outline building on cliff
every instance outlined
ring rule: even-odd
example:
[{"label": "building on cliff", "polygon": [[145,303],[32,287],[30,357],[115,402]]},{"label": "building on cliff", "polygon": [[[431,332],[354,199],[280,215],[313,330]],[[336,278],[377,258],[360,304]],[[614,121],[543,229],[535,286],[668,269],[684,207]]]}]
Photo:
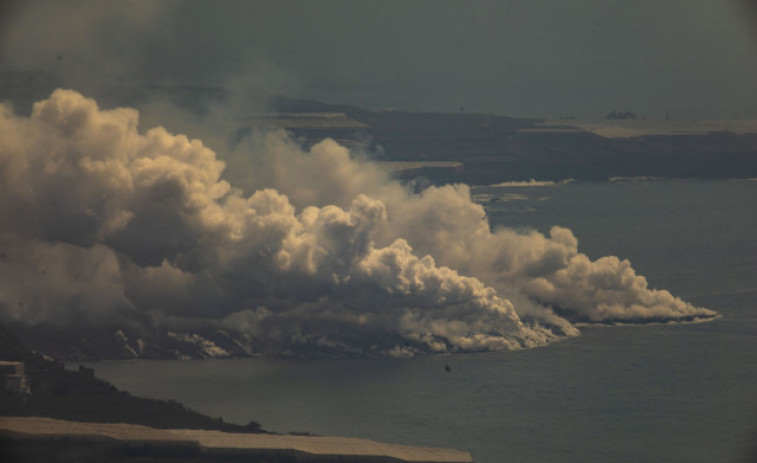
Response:
[{"label": "building on cliff", "polygon": [[0,361],[0,376],[2,376],[5,390],[17,394],[30,394],[29,382],[25,372],[24,363],[16,361]]}]

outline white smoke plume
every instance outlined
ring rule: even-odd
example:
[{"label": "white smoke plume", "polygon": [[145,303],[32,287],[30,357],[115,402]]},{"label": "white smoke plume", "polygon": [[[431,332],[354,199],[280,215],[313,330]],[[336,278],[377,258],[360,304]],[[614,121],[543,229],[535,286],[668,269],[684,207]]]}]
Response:
[{"label": "white smoke plume", "polygon": [[507,229],[491,230],[483,208],[472,201],[467,185],[431,187],[419,194],[410,193],[371,162],[352,159],[347,149],[328,139],[305,151],[282,131],[252,135],[224,156],[252,159],[248,170],[230,175],[244,180],[243,190],[224,180],[225,163],[200,141],[172,134],[160,127],[140,132],[136,109],[101,110],[95,101],[69,90],[57,90],[46,100],[36,103],[29,117],[17,116],[7,107],[0,107],[0,316],[4,321],[29,325],[162,324],[173,327],[209,326],[237,333],[261,351],[281,353],[292,346],[321,347],[348,353],[383,353],[505,350],[539,345],[579,332],[570,322],[665,321],[714,317],[714,312],[688,304],[665,291],[651,290],[626,261],[610,256],[593,262],[577,251],[577,240],[568,229],[554,227],[548,237],[536,232],[524,234]]}]

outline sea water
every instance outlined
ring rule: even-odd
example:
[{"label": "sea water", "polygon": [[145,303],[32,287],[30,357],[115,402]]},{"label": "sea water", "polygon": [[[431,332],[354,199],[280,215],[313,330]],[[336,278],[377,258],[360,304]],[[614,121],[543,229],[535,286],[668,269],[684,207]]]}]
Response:
[{"label": "sea water", "polygon": [[582,336],[539,348],[507,353],[419,357],[414,359],[379,358],[298,360],[262,358],[197,361],[136,361],[91,363],[97,375],[136,395],[177,400],[199,411],[241,424],[255,419],[267,429],[280,432],[305,431],[318,434],[361,437],[398,444],[450,447],[470,451],[478,463],[519,462],[757,462],[757,181],[638,180],[619,182],[473,188],[472,194],[486,207],[493,228],[504,226],[547,232],[552,225],[568,226],[579,239],[579,250],[594,258],[611,254],[630,259],[635,269],[648,278],[651,287],[664,288],[694,304],[721,312],[722,317],[712,322],[695,324],[582,328]]}]

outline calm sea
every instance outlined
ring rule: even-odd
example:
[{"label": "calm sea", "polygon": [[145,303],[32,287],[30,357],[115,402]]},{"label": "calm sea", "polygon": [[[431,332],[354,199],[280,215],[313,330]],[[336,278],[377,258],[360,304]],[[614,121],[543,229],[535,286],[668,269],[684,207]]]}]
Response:
[{"label": "calm sea", "polygon": [[611,254],[630,259],[639,273],[647,276],[651,287],[665,288],[695,304],[719,311],[724,316],[710,323],[635,327],[584,328],[580,337],[540,348],[500,354],[441,356],[410,359],[328,359],[301,361],[264,358],[204,361],[137,361],[92,363],[97,375],[141,397],[172,398],[207,414],[242,424],[254,419],[271,431],[307,431],[318,434],[362,437],[394,443],[451,447],[470,451],[478,463],[623,462],[757,462],[757,181],[681,181],[663,180],[528,187],[491,187],[474,189],[474,193],[488,209],[492,225],[548,230],[551,225],[569,226],[579,239],[579,249],[594,258]]}]

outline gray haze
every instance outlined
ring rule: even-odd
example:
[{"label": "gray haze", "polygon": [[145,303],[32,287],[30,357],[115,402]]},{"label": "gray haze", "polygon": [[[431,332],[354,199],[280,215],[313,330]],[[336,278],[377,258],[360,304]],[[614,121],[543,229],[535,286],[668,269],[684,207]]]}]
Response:
[{"label": "gray haze", "polygon": [[144,324],[187,332],[198,326],[234,331],[253,340],[265,339],[271,351],[281,353],[296,345],[355,353],[449,352],[518,349],[580,334],[576,323],[641,323],[711,319],[718,314],[649,285],[627,260],[613,256],[590,260],[571,231],[555,225],[548,234],[491,227],[483,207],[472,200],[467,185],[433,186],[418,194],[390,178],[382,168],[328,138],[306,149],[284,132],[252,133],[233,144],[224,139],[239,112],[255,111],[235,97],[200,117],[155,100],[137,109],[101,107],[87,92],[98,85],[209,85],[244,91],[250,88],[342,102],[427,109],[465,108],[515,114],[602,114],[615,107],[643,113],[661,111],[692,115],[747,111],[749,88],[748,32],[733,10],[706,1],[626,4],[587,2],[430,3],[414,2],[266,3],[154,2],[16,2],[3,9],[2,62],[5,70],[48,70],[64,85],[27,109],[0,104],[0,320],[29,325]]},{"label": "gray haze", "polygon": [[0,10],[3,17],[0,39],[2,69],[47,69],[65,76],[66,82],[81,91],[87,82],[227,85],[233,79],[281,93],[380,108],[484,111],[510,115],[600,117],[615,108],[650,117],[754,117],[757,91],[752,81],[757,73],[757,35],[746,0],[628,0],[388,1],[318,1],[306,2],[280,1],[224,2],[186,1],[148,2],[12,2]]},{"label": "gray haze", "polygon": [[649,286],[627,261],[611,255],[593,261],[578,250],[578,241],[570,230],[555,225],[548,234],[491,227],[483,207],[472,201],[468,185],[445,185],[414,193],[390,178],[374,163],[351,158],[349,150],[328,138],[305,151],[284,131],[253,134],[230,149],[251,159],[247,194],[224,179],[225,164],[201,141],[170,133],[162,127],[139,131],[139,112],[128,108],[105,110],[75,91],[58,89],[48,99],[35,103],[28,118],[0,104],[0,320],[32,325],[55,324],[60,326],[147,323],[179,329],[201,325],[236,331],[255,340],[265,339],[274,352],[284,352],[292,345],[336,349],[343,352],[404,354],[408,342],[427,352],[503,350],[535,346],[578,333],[574,320],[590,323],[688,321],[714,318],[716,313]]}]

